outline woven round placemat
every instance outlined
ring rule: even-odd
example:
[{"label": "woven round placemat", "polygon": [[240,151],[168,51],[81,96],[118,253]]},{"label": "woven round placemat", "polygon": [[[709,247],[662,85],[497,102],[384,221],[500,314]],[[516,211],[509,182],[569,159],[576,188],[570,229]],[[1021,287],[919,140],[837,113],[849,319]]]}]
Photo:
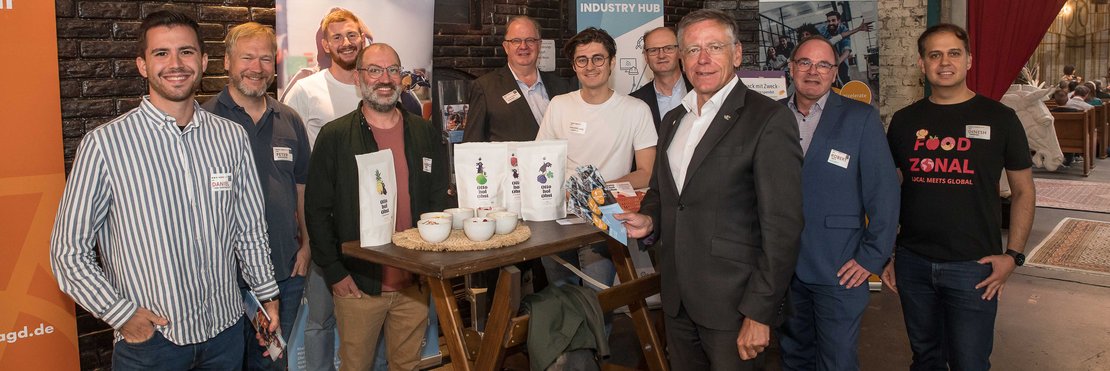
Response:
[{"label": "woven round placemat", "polygon": [[439,243],[428,243],[421,238],[417,228],[412,228],[392,235],[392,242],[397,246],[415,250],[428,251],[475,251],[491,249],[514,245],[525,241],[530,238],[531,232],[529,227],[520,223],[512,232],[502,235],[495,234],[490,240],[478,242],[472,241],[467,238],[463,230],[453,230],[447,239]]}]

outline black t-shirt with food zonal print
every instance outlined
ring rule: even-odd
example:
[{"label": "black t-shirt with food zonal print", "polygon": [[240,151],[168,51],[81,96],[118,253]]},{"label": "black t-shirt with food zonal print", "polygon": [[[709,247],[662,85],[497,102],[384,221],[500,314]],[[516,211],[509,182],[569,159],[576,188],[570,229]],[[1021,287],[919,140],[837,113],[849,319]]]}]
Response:
[{"label": "black t-shirt with food zonal print", "polygon": [[939,261],[967,261],[1002,253],[1001,216],[999,181],[1002,170],[1022,170],[1033,166],[1024,129],[1014,111],[1000,103],[977,94],[973,99],[957,104],[941,105],[923,99],[895,113],[887,134],[894,160],[902,175],[900,229],[896,244],[922,256]]}]

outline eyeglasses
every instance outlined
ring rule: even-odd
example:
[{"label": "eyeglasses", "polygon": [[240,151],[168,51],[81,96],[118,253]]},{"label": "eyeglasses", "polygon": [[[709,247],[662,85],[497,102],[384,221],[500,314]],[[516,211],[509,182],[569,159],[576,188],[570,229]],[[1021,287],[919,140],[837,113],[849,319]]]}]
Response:
[{"label": "eyeglasses", "polygon": [[798,72],[807,72],[816,66],[816,71],[821,74],[826,74],[830,72],[835,66],[833,64],[823,61],[815,63],[808,59],[800,59],[794,61]]},{"label": "eyeglasses", "polygon": [[357,68],[355,69],[365,74],[368,78],[372,79],[376,79],[383,75],[383,73],[388,73],[389,76],[394,77],[400,77],[403,70],[402,66],[396,65],[390,66],[385,68],[374,65],[369,66],[364,68]]},{"label": "eyeglasses", "polygon": [[667,45],[660,47],[653,47],[644,49],[644,54],[651,56],[656,56],[661,52],[665,54],[673,54],[678,50],[678,45]]},{"label": "eyeglasses", "polygon": [[331,36],[331,42],[338,44],[342,44],[344,39],[348,40],[351,44],[357,44],[363,36],[361,33],[355,32],[349,32],[346,34],[335,34]]},{"label": "eyeglasses", "polygon": [[696,56],[700,55],[703,50],[712,55],[720,55],[724,53],[730,44],[728,43],[710,43],[703,47],[701,46],[691,46],[686,48],[683,52],[685,56],[690,57]]},{"label": "eyeglasses", "polygon": [[574,64],[579,68],[586,68],[588,63],[592,62],[593,66],[598,67],[602,66],[609,60],[609,56],[595,55],[591,57],[581,56],[574,58]]},{"label": "eyeglasses", "polygon": [[516,38],[505,40],[503,41],[510,43],[514,47],[519,47],[523,43],[533,47],[539,43],[540,39],[534,38],[528,37],[530,38]]}]

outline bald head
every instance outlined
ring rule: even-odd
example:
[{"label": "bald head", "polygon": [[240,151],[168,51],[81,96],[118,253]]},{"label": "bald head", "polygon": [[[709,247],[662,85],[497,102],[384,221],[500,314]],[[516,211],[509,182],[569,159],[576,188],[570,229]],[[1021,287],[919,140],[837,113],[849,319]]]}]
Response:
[{"label": "bald head", "polygon": [[400,65],[399,55],[394,48],[392,48],[389,44],[383,43],[376,43],[365,47],[364,49],[360,51],[356,58],[356,66],[360,68],[365,68],[364,60],[368,59],[366,55],[387,57],[391,56],[394,62],[386,65],[380,65],[380,67],[386,67],[390,65]]}]

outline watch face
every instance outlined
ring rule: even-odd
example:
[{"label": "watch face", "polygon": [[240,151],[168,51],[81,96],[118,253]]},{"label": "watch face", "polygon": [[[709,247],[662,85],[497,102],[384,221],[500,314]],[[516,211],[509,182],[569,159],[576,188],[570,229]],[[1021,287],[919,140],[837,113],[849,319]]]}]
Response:
[{"label": "watch face", "polygon": [[1025,262],[1025,257],[1023,254],[1019,253],[1014,256],[1015,262],[1017,266],[1023,266]]}]

